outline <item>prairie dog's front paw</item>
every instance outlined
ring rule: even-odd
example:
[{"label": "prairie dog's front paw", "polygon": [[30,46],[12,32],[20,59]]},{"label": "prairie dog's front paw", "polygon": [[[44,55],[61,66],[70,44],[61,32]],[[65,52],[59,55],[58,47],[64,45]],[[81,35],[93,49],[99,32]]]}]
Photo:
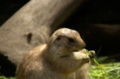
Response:
[{"label": "prairie dog's front paw", "polygon": [[90,59],[89,57],[86,57],[82,59],[87,63],[91,60]]},{"label": "prairie dog's front paw", "polygon": [[80,59],[83,60],[88,61],[89,57],[90,56],[85,53],[84,53],[83,49],[82,51],[74,52],[72,53],[75,55],[73,55],[75,59],[79,59],[78,60]]}]

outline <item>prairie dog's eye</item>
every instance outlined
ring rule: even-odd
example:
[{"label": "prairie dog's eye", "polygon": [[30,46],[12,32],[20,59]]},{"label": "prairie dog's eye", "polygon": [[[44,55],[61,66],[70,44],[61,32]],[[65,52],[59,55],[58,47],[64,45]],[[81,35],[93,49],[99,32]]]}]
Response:
[{"label": "prairie dog's eye", "polygon": [[70,42],[74,42],[76,41],[72,38],[68,38],[68,41]]}]

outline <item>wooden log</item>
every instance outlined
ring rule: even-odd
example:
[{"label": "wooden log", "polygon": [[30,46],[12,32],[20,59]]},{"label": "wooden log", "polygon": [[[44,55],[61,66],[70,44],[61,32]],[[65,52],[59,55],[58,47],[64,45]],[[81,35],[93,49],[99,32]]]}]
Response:
[{"label": "wooden log", "polygon": [[[40,45],[47,42],[51,33],[52,32],[70,15],[74,12],[74,10],[84,1],[82,0],[32,0],[29,2],[18,11],[9,19],[1,26],[0,31],[0,56],[4,56],[5,57],[4,59],[10,62],[16,66],[17,66],[24,55],[30,50],[34,47],[38,45]],[[0,61],[5,61],[1,59],[0,59]],[[7,64],[5,63],[7,62],[3,63],[1,64]],[[10,68],[10,65],[9,66]]]}]

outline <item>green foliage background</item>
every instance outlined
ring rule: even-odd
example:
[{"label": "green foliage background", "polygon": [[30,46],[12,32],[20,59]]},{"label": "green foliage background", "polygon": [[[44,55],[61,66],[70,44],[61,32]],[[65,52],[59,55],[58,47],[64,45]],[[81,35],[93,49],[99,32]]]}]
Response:
[{"label": "green foliage background", "polygon": [[[120,79],[120,63],[110,63],[108,64],[101,64],[101,66],[104,70],[105,71],[104,74],[103,74],[102,74],[100,69],[99,66],[93,65],[91,67],[89,73],[89,79],[114,79]],[[104,75],[106,77],[104,78],[103,75]]]}]

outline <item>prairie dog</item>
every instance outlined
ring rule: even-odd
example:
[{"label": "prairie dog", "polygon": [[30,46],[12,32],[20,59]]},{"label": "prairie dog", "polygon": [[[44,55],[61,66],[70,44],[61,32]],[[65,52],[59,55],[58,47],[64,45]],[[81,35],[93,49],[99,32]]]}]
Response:
[{"label": "prairie dog", "polygon": [[37,47],[32,50],[27,54],[25,56],[22,60],[17,68],[16,75],[17,79],[87,79],[87,72],[89,68],[89,63],[88,63],[90,59],[89,57],[83,49],[85,47],[85,43],[81,38],[78,32],[77,31],[66,28],[61,28],[63,29],[58,29],[58,30],[54,32],[50,38],[48,43]]}]

